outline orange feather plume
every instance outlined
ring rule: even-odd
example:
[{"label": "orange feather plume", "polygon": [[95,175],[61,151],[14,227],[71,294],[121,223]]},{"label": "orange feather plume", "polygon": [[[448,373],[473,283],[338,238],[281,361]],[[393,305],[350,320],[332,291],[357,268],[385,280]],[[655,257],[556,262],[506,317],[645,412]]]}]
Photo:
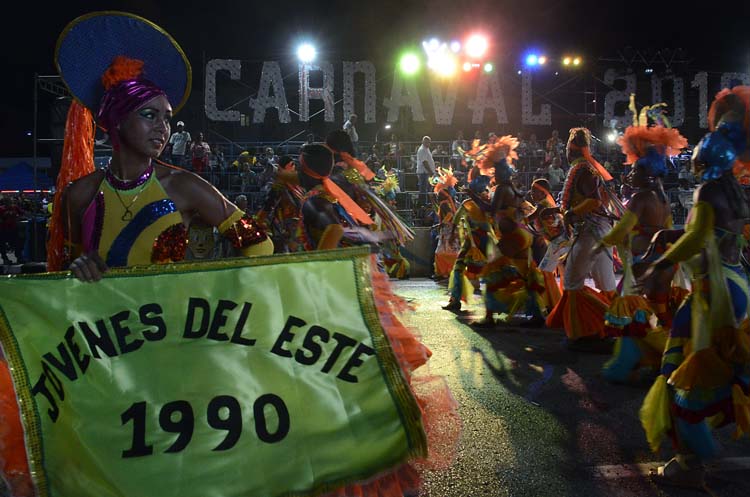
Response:
[{"label": "orange feather plume", "polygon": [[143,61],[122,56],[116,56],[111,64],[101,77],[101,81],[106,91],[107,90],[119,83],[124,81],[138,78],[142,74],[144,63]]},{"label": "orange feather plume", "polygon": [[479,167],[483,175],[494,175],[494,165],[500,160],[502,153],[504,153],[508,164],[512,166],[513,160],[520,158],[515,150],[519,145],[519,140],[511,135],[505,135],[497,139],[495,143],[487,145],[487,151],[485,155],[479,163]]},{"label": "orange feather plume", "polygon": [[681,135],[677,129],[660,126],[629,126],[625,131],[622,137],[618,138],[618,143],[626,157],[626,163],[630,164],[634,163],[640,158],[646,155],[650,147],[658,147],[660,153],[667,155],[674,155],[688,145],[687,139]]}]

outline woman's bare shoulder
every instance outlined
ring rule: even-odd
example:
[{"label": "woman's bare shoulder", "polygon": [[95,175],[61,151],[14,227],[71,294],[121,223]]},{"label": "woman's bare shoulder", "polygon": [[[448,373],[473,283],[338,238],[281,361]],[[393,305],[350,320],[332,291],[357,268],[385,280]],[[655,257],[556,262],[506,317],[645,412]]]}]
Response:
[{"label": "woman's bare shoulder", "polygon": [[88,205],[97,193],[104,178],[104,170],[97,169],[93,172],[74,181],[68,184],[65,189],[64,195],[72,210],[76,211],[81,209]]}]

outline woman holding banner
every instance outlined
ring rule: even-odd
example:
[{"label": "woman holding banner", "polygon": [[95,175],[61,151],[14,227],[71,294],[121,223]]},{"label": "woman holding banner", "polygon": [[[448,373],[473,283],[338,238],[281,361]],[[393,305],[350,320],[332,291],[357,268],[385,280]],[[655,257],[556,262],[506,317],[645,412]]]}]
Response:
[{"label": "woman holding banner", "polygon": [[[197,175],[157,160],[170,137],[170,118],[187,100],[191,86],[191,68],[182,50],[172,38],[158,26],[132,14],[101,12],[82,16],[67,25],[57,44],[56,63],[63,80],[75,97],[68,115],[62,165],[57,185],[56,206],[50,230],[48,253],[48,270],[56,271],[68,268],[78,279],[89,282],[99,280],[108,268],[176,261],[185,257],[191,220],[200,218],[214,226],[244,255],[272,254],[273,245],[263,230],[211,185]],[[0,371],[0,415],[4,429],[0,465],[14,496],[33,494],[27,467],[21,426],[7,364],[2,360]],[[106,170],[95,170],[93,160],[94,129],[92,115],[95,111],[98,125],[107,133],[113,148],[112,160]]]},{"label": "woman holding banner", "polygon": [[[244,255],[270,254],[274,247],[263,230],[208,183],[192,173],[156,161],[169,136],[173,102],[178,110],[189,96],[191,69],[180,47],[159,27],[130,13],[98,12],[80,17],[67,26],[58,42],[56,60],[63,79],[77,99],[68,116],[63,166],[57,187],[68,185],[53,223],[49,251],[50,270],[60,270],[69,265],[76,278],[87,282],[99,280],[108,268],[171,262],[183,259],[187,241],[186,225],[198,218],[216,227]],[[391,394],[374,403],[382,410],[398,399],[415,416],[407,427],[416,442],[411,450],[401,432],[391,428],[404,452],[397,460],[380,458],[367,474],[355,473],[351,465],[342,469],[340,479],[313,471],[298,478],[272,480],[284,492],[300,488],[311,493],[330,490],[331,495],[400,496],[414,491],[419,484],[419,472],[409,463],[412,458],[425,456],[432,431],[446,436],[447,431],[434,425],[438,397],[444,409],[452,409],[449,391],[420,377],[405,385],[410,372],[428,361],[430,352],[390,314],[393,300],[387,302],[387,282],[373,279],[375,310],[368,315],[389,335],[377,344],[367,328],[365,338],[378,348],[376,353],[387,358],[404,395],[395,400]],[[17,400],[7,363],[0,363],[0,472],[15,496],[26,496],[61,486],[60,468],[46,481],[52,470],[30,473],[29,466],[40,469],[40,458],[27,456],[24,433],[19,414],[19,402],[23,407],[25,427],[34,422],[28,396],[30,385],[19,383],[19,363],[13,348],[13,376],[21,401]],[[93,120],[89,109],[97,109],[97,124],[107,132],[113,145],[113,160],[105,171],[93,171]],[[331,185],[326,179],[334,162],[329,148],[313,145],[301,156],[320,180],[321,189]],[[233,479],[215,468],[201,467],[226,479],[219,493],[230,495],[237,484],[266,474],[237,473]],[[92,444],[80,437],[76,441],[80,450],[65,448],[56,452],[78,464],[92,454]],[[79,481],[113,482],[96,464],[77,467]],[[175,463],[176,470],[169,476],[179,479],[184,488],[169,487],[175,495],[202,494],[186,482],[188,467]],[[122,479],[108,488],[92,486],[90,495],[145,495],[122,490]],[[121,415],[116,424],[143,419],[133,408],[146,404],[137,402]],[[163,478],[139,473],[140,485],[158,488]],[[149,448],[133,441],[140,449],[123,451],[122,459],[151,454]],[[29,439],[29,454],[41,453],[41,434]],[[130,392],[140,395],[152,385],[130,381]],[[217,404],[216,419],[208,420],[209,426],[227,426]],[[269,444],[276,442],[264,426],[259,435]],[[290,381],[303,381],[279,367],[279,375]],[[227,458],[222,455],[208,458],[218,465],[227,464]],[[3,346],[11,346],[9,330],[3,327]],[[173,418],[159,416],[160,426],[173,426]],[[420,384],[430,395],[407,392]],[[238,340],[247,314],[234,330]],[[110,361],[101,366],[113,377]],[[178,278],[179,272],[164,271],[163,275]],[[228,367],[228,351],[219,349]],[[310,436],[320,436],[320,430],[309,429]],[[242,346],[251,346],[256,340],[243,340]],[[82,399],[70,396],[68,406]],[[249,313],[252,305],[246,301],[243,307]],[[213,398],[225,401],[230,397],[221,395]],[[266,356],[285,354],[280,349]],[[245,362],[232,363],[241,370]],[[427,462],[436,460],[434,450]],[[451,451],[454,443],[442,444]],[[370,279],[365,277],[361,283],[370,285]],[[223,305],[238,305],[222,299]],[[220,319],[210,321],[220,327]],[[223,380],[233,377],[223,372]]]}]

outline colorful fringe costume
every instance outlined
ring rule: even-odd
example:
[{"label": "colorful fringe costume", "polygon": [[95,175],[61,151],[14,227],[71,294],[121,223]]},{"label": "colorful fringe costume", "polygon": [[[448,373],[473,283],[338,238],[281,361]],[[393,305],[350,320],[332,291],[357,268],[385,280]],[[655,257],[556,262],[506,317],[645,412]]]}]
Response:
[{"label": "colorful fringe costume", "polygon": [[541,181],[535,180],[532,184],[532,189],[540,191],[544,196],[542,200],[537,202],[533,225],[534,230],[542,236],[547,247],[544,255],[538,264],[544,278],[545,294],[545,307],[549,310],[553,309],[561,299],[561,289],[556,277],[556,273],[562,274],[562,260],[569,250],[570,242],[564,226],[563,218],[557,209],[557,204],[549,191]]},{"label": "colorful fringe costume", "polygon": [[[328,493],[323,497],[347,497],[353,495],[365,497],[399,497],[417,492],[421,484],[420,470],[428,468],[435,469],[443,468],[451,463],[454,448],[458,439],[460,422],[456,410],[456,405],[443,379],[438,377],[414,378],[412,372],[426,363],[432,352],[407,328],[403,325],[396,315],[408,309],[405,301],[393,293],[386,275],[378,269],[377,259],[373,254],[370,266],[375,298],[380,319],[398,360],[403,374],[409,383],[422,411],[430,452],[427,460],[411,461],[378,476],[366,483],[356,484]],[[333,163],[322,145],[308,145],[303,148],[300,158],[302,175],[324,181],[309,190],[302,202],[302,219],[307,250],[336,247],[331,241],[337,238],[335,231],[339,227],[338,238],[345,244],[355,244],[358,240],[345,232],[364,226],[372,226],[374,222],[367,215],[344,191],[332,185],[329,177]],[[326,219],[339,223],[323,226],[312,218],[322,211],[329,217],[335,212],[336,219]],[[380,212],[375,212],[375,219],[381,222]],[[356,177],[349,182],[358,184]]]},{"label": "colorful fringe costume", "polygon": [[[750,213],[742,190],[732,173],[737,158],[747,143],[745,131],[734,122],[723,122],[717,130],[706,135],[698,146],[693,163],[703,168],[702,175],[703,182],[684,233],[655,265],[656,269],[678,262],[689,261],[694,268],[691,293],[676,313],[662,359],[661,373],[650,390],[641,409],[640,416],[649,443],[653,451],[658,451],[664,435],[669,434],[678,455],[693,455],[703,460],[716,456],[718,448],[710,429],[735,423],[734,438],[750,434],[750,336],[746,327],[750,291],[746,274],[741,265],[731,263],[746,244],[742,228],[728,231],[722,223],[741,221],[746,227],[750,222]],[[714,198],[722,203],[728,201],[728,209],[720,204],[723,214],[720,220],[713,204]],[[746,104],[746,119],[749,114],[750,106]],[[718,106],[715,100],[712,111]]]},{"label": "colorful fringe costume", "polygon": [[517,248],[517,252],[504,254],[486,264],[480,276],[482,281],[485,285],[485,307],[488,317],[493,313],[506,314],[508,318],[520,312],[524,313],[538,319],[543,319],[543,309],[546,309],[544,278],[531,257],[531,248],[533,236],[526,227],[515,221],[515,208],[507,208],[502,214],[505,219],[513,223],[514,229],[500,232],[503,244]]},{"label": "colorful fringe costume", "polygon": [[687,452],[695,454],[702,459],[713,457],[717,451],[717,446],[711,434],[711,429],[735,422],[735,437],[750,433],[750,334],[739,325],[747,316],[749,293],[747,277],[741,266],[735,266],[722,262],[717,244],[725,232],[714,227],[714,209],[703,201],[695,205],[685,235],[665,253],[664,258],[669,261],[685,261],[702,250],[708,262],[707,274],[695,274],[692,292],[677,312],[664,351],[660,375],[649,392],[641,410],[641,419],[651,448],[657,451],[664,435],[669,434],[678,452]]},{"label": "colorful fringe costume", "polygon": [[512,165],[512,160],[518,157],[515,151],[519,142],[513,136],[503,136],[490,146],[487,156],[480,164],[483,174],[493,174],[497,186],[493,192],[492,209],[499,240],[497,247],[501,255],[488,263],[482,273],[482,280],[485,284],[485,316],[483,325],[494,324],[493,313],[499,313],[508,319],[521,311],[528,315],[541,320],[546,309],[544,279],[533,259],[532,253],[533,235],[526,225],[520,222],[536,211],[532,205],[522,200],[522,196],[515,188],[512,179],[516,172]]},{"label": "colorful fringe costume", "polygon": [[[611,227],[610,215],[611,205],[620,203],[604,188],[603,181],[611,178],[604,168],[591,157],[587,147],[578,147],[571,142],[577,130],[571,131],[570,148],[581,150],[583,155],[573,160],[564,185],[561,208],[564,212],[569,210],[576,214],[581,221],[574,227],[575,233],[565,264],[562,298],[547,317],[546,325],[551,328],[564,328],[568,339],[575,340],[587,337],[602,337],[604,328],[604,314],[616,287],[614,272],[612,249],[604,249],[595,253],[594,249],[601,238]],[[590,175],[596,185],[596,192],[592,194],[583,192],[579,184],[583,175]],[[585,285],[585,279],[590,273],[600,291],[595,291]]]},{"label": "colorful fringe costume", "polygon": [[300,236],[297,232],[299,224],[300,201],[305,193],[298,184],[296,173],[279,170],[266,198],[263,206],[257,215],[258,222],[267,228],[273,241],[276,253],[286,253],[302,251],[302,247],[297,242]]},{"label": "colorful fringe costume", "polygon": [[470,280],[478,278],[487,262],[487,251],[490,243],[495,243],[491,219],[487,210],[483,209],[477,201],[471,198],[464,201],[454,217],[456,223],[460,227],[461,247],[450,275],[449,284],[449,293],[451,302],[468,301],[474,290]]},{"label": "colorful fringe costume", "polygon": [[458,180],[453,176],[452,169],[438,168],[438,180],[434,182],[434,190],[436,195],[433,200],[435,209],[439,219],[438,239],[434,257],[434,275],[445,278],[449,277],[454,266],[461,247],[457,234],[457,225],[453,222],[457,211],[455,200],[455,186]]},{"label": "colorful fringe costume", "polygon": [[[637,237],[648,242],[657,231],[672,228],[671,213],[659,225],[644,225],[637,216],[646,209],[642,202],[662,202],[662,210],[669,212],[669,204],[660,181],[667,174],[666,157],[677,153],[687,145],[687,141],[677,130],[659,125],[648,127],[648,116],[664,104],[643,108],[638,119],[634,112],[634,124],[628,127],[619,142],[626,157],[626,162],[632,164],[633,174],[649,179],[652,186],[636,193],[629,202],[628,209],[609,233],[602,238],[602,246],[616,246],[624,268],[621,294],[613,300],[605,316],[605,332],[610,336],[617,337],[613,357],[604,365],[603,374],[609,381],[626,382],[639,368],[644,367],[655,370],[659,367],[666,340],[664,328],[651,326],[652,315],[658,317],[663,327],[670,327],[671,315],[666,306],[670,291],[663,291],[645,296],[634,292],[633,262],[635,257],[642,262],[652,262],[660,256],[659,250],[654,251],[651,261],[642,260],[643,253],[632,254],[632,242]],[[633,95],[630,103],[635,107]]]}]

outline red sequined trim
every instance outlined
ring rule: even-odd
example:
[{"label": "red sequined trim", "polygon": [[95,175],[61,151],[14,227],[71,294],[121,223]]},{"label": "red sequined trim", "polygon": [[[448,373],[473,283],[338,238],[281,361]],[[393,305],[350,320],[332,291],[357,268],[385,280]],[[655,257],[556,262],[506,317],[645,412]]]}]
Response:
[{"label": "red sequined trim", "polygon": [[178,223],[171,226],[163,231],[154,242],[153,246],[151,259],[152,263],[160,264],[184,260],[189,238],[187,229],[182,223]]},{"label": "red sequined trim", "polygon": [[246,248],[264,241],[268,238],[264,229],[252,218],[246,215],[241,218],[237,221],[222,234],[229,240],[236,249]]}]

